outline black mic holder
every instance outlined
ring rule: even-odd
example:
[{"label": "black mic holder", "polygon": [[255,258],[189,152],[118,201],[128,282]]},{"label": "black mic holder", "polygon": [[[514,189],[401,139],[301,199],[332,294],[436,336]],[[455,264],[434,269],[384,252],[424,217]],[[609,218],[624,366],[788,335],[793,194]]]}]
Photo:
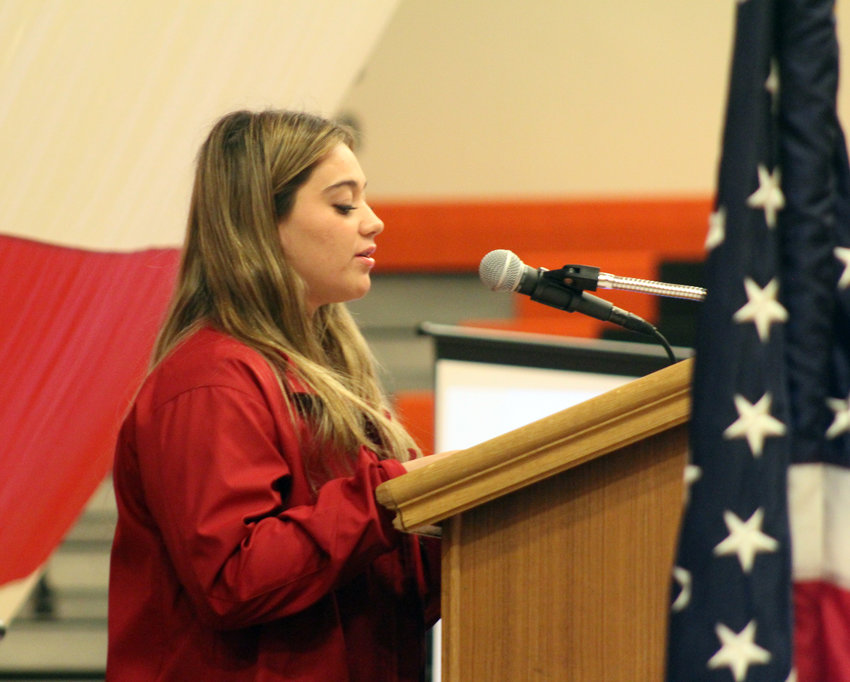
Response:
[{"label": "black mic holder", "polygon": [[[580,311],[593,317],[616,324],[636,332],[653,336],[663,345],[671,365],[675,360],[675,355],[668,341],[653,325],[645,320],[585,291],[587,289],[595,290],[600,277],[606,276],[598,268],[578,265],[566,265],[556,270],[538,269],[539,278],[522,278],[518,286],[520,292],[529,295],[531,299],[568,312]],[[531,279],[537,280],[532,284]]]},{"label": "black mic holder", "polygon": [[[649,323],[640,317],[614,306],[608,301],[586,293],[583,288],[567,281],[571,275],[567,272],[568,277],[564,277],[566,270],[578,267],[591,271],[599,269],[586,266],[566,266],[557,270],[539,269],[540,275],[531,291],[524,291],[533,300],[569,312],[580,311],[592,317],[617,324],[625,328],[645,334],[654,334],[657,330]],[[520,290],[525,290],[521,283]],[[590,277],[587,273],[584,277]]]},{"label": "black mic holder", "polygon": [[600,272],[598,267],[569,264],[555,270],[538,269],[540,274],[530,292],[520,283],[518,288],[532,299],[569,312],[579,310],[593,317],[611,322],[636,332],[654,336],[663,346],[671,363],[675,362],[675,355],[668,341],[653,325],[642,318],[619,308],[606,301],[586,292],[596,290],[598,286],[696,300],[703,300],[707,291],[699,287],[669,284],[629,278],[622,278]]}]

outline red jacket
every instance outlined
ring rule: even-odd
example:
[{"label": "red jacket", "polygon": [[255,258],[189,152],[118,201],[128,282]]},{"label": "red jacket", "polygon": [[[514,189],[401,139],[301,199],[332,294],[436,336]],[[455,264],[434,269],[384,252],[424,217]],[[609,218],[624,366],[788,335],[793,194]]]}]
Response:
[{"label": "red jacket", "polygon": [[439,615],[439,543],[401,534],[391,526],[391,514],[375,502],[374,489],[382,482],[405,472],[400,462],[382,461],[362,446],[352,475],[328,481],[314,494],[306,476],[298,434],[310,438],[305,422],[291,419],[274,373],[260,355],[228,336],[204,328],[178,347],[148,378],[122,428],[116,452],[114,479],[119,513],[111,560],[107,679],[116,681],[257,680],[377,682],[419,680],[423,666],[424,631]]}]

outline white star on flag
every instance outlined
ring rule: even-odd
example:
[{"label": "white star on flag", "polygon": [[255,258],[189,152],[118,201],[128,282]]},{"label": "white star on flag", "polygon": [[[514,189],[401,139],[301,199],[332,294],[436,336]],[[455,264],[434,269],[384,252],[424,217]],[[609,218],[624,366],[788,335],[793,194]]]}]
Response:
[{"label": "white star on flag", "polygon": [[746,677],[750,665],[768,663],[772,658],[770,652],[755,644],[756,620],[751,620],[740,633],[736,633],[724,624],[718,623],[715,629],[717,636],[721,643],[721,647],[708,662],[708,667],[714,669],[728,666],[736,682],[742,682]]},{"label": "white star on flag", "polygon": [[690,572],[678,566],[674,566],[673,571],[673,578],[680,586],[680,591],[671,607],[673,612],[677,612],[682,610],[689,604],[691,596],[692,577]]},{"label": "white star on flag", "polygon": [[748,520],[744,521],[731,511],[724,511],[724,521],[730,534],[714,548],[714,555],[719,556],[736,553],[742,569],[747,575],[751,572],[757,552],[775,552],[779,547],[778,541],[761,530],[764,514],[764,509],[759,507]]},{"label": "white star on flag", "polygon": [[850,284],[850,248],[844,247],[834,247],[834,255],[844,264],[844,269],[838,283],[838,289],[846,289]]},{"label": "white star on flag", "polygon": [[761,457],[765,438],[769,436],[780,436],[785,434],[786,428],[782,422],[770,415],[772,400],[771,392],[766,392],[758,402],[753,404],[739,394],[734,395],[734,404],[740,417],[726,429],[723,434],[724,438],[731,439],[745,437],[754,457]]},{"label": "white star on flag", "polygon": [[752,321],[755,325],[760,341],[764,343],[769,340],[771,324],[775,322],[785,322],[788,318],[787,310],[776,300],[779,284],[777,277],[773,279],[762,289],[753,279],[746,277],[744,283],[748,302],[733,314],[733,319],[739,323]]},{"label": "white star on flag", "polygon": [[757,169],[759,180],[759,187],[747,200],[747,205],[752,208],[759,208],[764,210],[766,223],[770,229],[776,226],[776,213],[785,206],[785,199],[780,187],[780,180],[781,174],[778,168],[771,174],[764,165],[759,164]]},{"label": "white star on flag", "polygon": [[725,231],[726,211],[724,206],[719,206],[716,211],[712,212],[709,218],[709,229],[706,237],[705,246],[706,251],[710,251],[723,242],[725,238]]},{"label": "white star on flag", "polygon": [[772,108],[775,108],[778,103],[778,97],[780,86],[779,70],[776,59],[771,59],[769,73],[764,85],[765,90],[771,95],[772,104]]},{"label": "white star on flag", "polygon": [[685,484],[689,487],[695,482],[700,479],[702,472],[701,468],[697,465],[692,464],[688,463],[685,468],[684,473],[684,480]]},{"label": "white star on flag", "polygon": [[827,398],[827,405],[832,409],[835,414],[833,421],[825,434],[828,439],[833,439],[842,434],[850,431],[850,395],[847,400],[843,400],[835,398]]},{"label": "white star on flag", "polygon": [[702,470],[699,466],[689,463],[685,466],[684,475],[684,503],[687,504],[689,500],[691,486],[702,477]]}]

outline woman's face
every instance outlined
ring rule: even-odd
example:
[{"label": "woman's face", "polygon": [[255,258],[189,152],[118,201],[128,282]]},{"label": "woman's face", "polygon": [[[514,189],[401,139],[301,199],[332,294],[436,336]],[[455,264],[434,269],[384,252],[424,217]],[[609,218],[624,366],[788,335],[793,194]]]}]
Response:
[{"label": "woman's face", "polygon": [[366,180],[355,155],[349,147],[340,143],[317,165],[307,182],[297,190],[292,211],[278,226],[282,246],[289,262],[306,283],[308,308],[312,314],[318,307],[329,303],[349,301],[363,297],[370,289],[370,272],[374,265],[375,238],[383,229],[383,224],[366,202],[365,193]]}]

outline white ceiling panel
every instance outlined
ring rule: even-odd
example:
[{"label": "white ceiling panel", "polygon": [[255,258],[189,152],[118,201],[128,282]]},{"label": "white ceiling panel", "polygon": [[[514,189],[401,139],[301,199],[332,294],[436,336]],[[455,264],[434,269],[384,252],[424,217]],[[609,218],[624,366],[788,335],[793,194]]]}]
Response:
[{"label": "white ceiling panel", "polygon": [[195,152],[213,121],[235,108],[296,108],[331,115],[358,75],[399,0],[38,0],[0,0],[0,232],[42,241],[101,250],[128,250],[150,246],[174,246],[182,241]]}]

